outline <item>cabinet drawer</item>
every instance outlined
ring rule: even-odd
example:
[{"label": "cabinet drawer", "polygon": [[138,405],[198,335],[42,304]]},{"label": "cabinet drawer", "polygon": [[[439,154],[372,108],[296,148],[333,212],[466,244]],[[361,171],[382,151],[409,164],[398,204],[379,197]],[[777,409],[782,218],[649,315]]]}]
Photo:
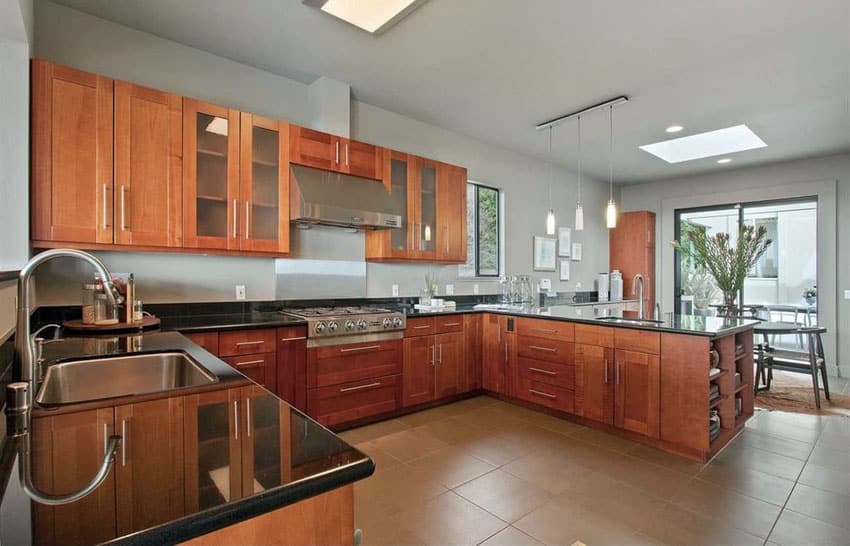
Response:
[{"label": "cabinet drawer", "polygon": [[379,342],[354,344],[308,349],[307,381],[309,387],[322,387],[401,373],[403,359],[402,354],[403,340],[392,340]]},{"label": "cabinet drawer", "polygon": [[656,332],[643,331],[632,329],[614,328],[614,341],[615,348],[651,354],[660,354],[660,333]]},{"label": "cabinet drawer", "polygon": [[575,324],[575,342],[578,344],[600,346],[610,348],[614,348],[614,329],[609,327],[580,324]]},{"label": "cabinet drawer", "polygon": [[184,334],[187,338],[209,352],[215,355],[219,354],[219,332],[206,332],[204,333],[196,333]]},{"label": "cabinet drawer", "polygon": [[258,354],[235,356],[222,358],[225,362],[256,383],[270,390],[275,389],[275,382],[274,371],[276,367],[276,353],[264,353]]},{"label": "cabinet drawer", "polygon": [[393,411],[400,407],[401,389],[400,375],[391,375],[378,378],[369,378],[354,382],[308,390],[308,414],[325,426],[331,426]]},{"label": "cabinet drawer", "polygon": [[420,317],[418,318],[408,318],[406,325],[405,337],[410,337],[433,334],[436,330],[436,324],[435,317]]},{"label": "cabinet drawer", "polygon": [[548,361],[559,364],[568,365],[574,364],[574,343],[556,339],[552,339],[519,335],[517,338],[517,348],[518,356],[523,357]]},{"label": "cabinet drawer", "polygon": [[574,391],[570,389],[566,389],[555,386],[528,378],[524,378],[519,381],[519,397],[525,400],[558,410],[571,413],[574,413]]},{"label": "cabinet drawer", "polygon": [[223,332],[219,333],[219,355],[224,357],[271,352],[276,351],[276,340],[275,329],[255,329],[251,330],[246,330]]},{"label": "cabinet drawer", "polygon": [[548,384],[567,389],[574,389],[575,383],[575,367],[571,365],[556,364],[548,361],[519,357],[517,360],[517,366],[520,382],[527,380]]},{"label": "cabinet drawer", "polygon": [[442,316],[434,317],[436,334],[463,331],[463,315],[456,314],[454,315]]},{"label": "cabinet drawer", "polygon": [[531,336],[570,341],[574,341],[574,324],[561,321],[541,319],[518,318],[517,323],[517,333],[521,336]]}]

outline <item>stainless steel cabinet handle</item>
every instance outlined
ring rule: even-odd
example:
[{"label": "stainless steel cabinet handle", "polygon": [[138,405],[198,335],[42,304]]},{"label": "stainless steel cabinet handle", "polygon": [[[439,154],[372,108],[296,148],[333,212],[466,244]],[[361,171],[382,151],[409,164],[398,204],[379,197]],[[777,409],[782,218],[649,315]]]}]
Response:
[{"label": "stainless steel cabinet handle", "polygon": [[239,362],[235,363],[236,368],[237,367],[241,367],[249,365],[257,364],[261,364],[265,362],[266,361],[261,359],[259,360],[254,360],[242,362]]},{"label": "stainless steel cabinet handle", "polygon": [[604,383],[608,384],[608,361],[609,360],[605,359],[604,364]]},{"label": "stainless steel cabinet handle", "polygon": [[444,226],[443,228],[445,235],[445,250],[447,254],[449,251],[449,233],[448,226]]},{"label": "stainless steel cabinet handle", "polygon": [[443,361],[442,358],[442,344],[439,344],[439,354],[438,361],[441,365]]},{"label": "stainless steel cabinet handle", "polygon": [[412,329],[427,329],[432,327],[429,325],[420,325],[418,326],[413,326]]},{"label": "stainless steel cabinet handle", "polygon": [[121,446],[122,456],[122,466],[126,466],[126,455],[128,447],[129,442],[128,441],[128,437],[126,424],[126,420],[122,419],[122,442]]},{"label": "stainless steel cabinet handle", "polygon": [[615,384],[619,385],[620,383],[620,363],[619,360],[616,364],[615,371]]},{"label": "stainless steel cabinet handle", "polygon": [[545,397],[547,398],[554,399],[556,398],[556,395],[551,395],[553,394],[546,393],[532,389],[528,389],[530,393]]},{"label": "stainless steel cabinet handle", "polygon": [[532,331],[535,331],[543,333],[555,333],[558,331],[556,330],[537,327],[533,327],[529,329]]},{"label": "stainless steel cabinet handle", "polygon": [[340,352],[351,352],[369,350],[375,349],[379,349],[382,345],[370,345],[372,346],[367,346],[350,348],[346,348],[340,349]]},{"label": "stainless steel cabinet handle", "polygon": [[104,183],[102,189],[102,209],[103,207],[102,216],[102,225],[103,229],[108,228],[107,213],[108,206],[107,205],[107,184]]},{"label": "stainless steel cabinet handle", "polygon": [[246,200],[245,205],[245,239],[250,239],[250,222],[249,218],[250,212],[250,202]]},{"label": "stainless steel cabinet handle", "polygon": [[239,415],[238,400],[233,400],[234,418],[234,439],[237,440],[239,439]]},{"label": "stainless steel cabinet handle", "polygon": [[104,455],[107,451],[108,439],[108,427],[107,423],[103,423],[104,443]]},{"label": "stainless steel cabinet handle", "polygon": [[305,340],[306,338],[306,336],[302,336],[298,337],[286,338],[281,338],[281,341],[285,342],[289,342],[301,340]]},{"label": "stainless steel cabinet handle", "polygon": [[553,353],[557,351],[557,349],[544,347],[533,345],[529,345],[528,348],[530,349],[547,352],[551,352]]},{"label": "stainless steel cabinet handle", "polygon": [[238,200],[234,199],[233,202],[233,238],[237,238],[238,215]]},{"label": "stainless steel cabinet handle", "polygon": [[123,184],[120,188],[120,204],[121,224],[120,228],[123,232],[127,229],[126,222],[125,199],[126,188]]},{"label": "stainless steel cabinet handle", "polygon": [[251,345],[264,344],[264,340],[258,340],[256,341],[237,342],[235,345],[238,347],[241,346]]},{"label": "stainless steel cabinet handle", "polygon": [[504,346],[505,348],[505,363],[509,362],[508,361],[508,345],[506,342]]},{"label": "stainless steel cabinet handle", "polygon": [[375,382],[371,383],[354,387],[340,388],[339,393],[355,391],[379,386],[382,384],[379,382]]},{"label": "stainless steel cabinet handle", "polygon": [[431,359],[430,364],[435,366],[436,362],[436,347],[433,343],[431,346]]},{"label": "stainless steel cabinet handle", "polygon": [[339,158],[340,153],[339,146],[339,141],[335,141],[335,164],[339,165],[340,161],[340,156]]},{"label": "stainless steel cabinet handle", "polygon": [[552,376],[556,376],[558,372],[555,372],[548,370],[538,368],[534,367],[530,367],[529,370],[535,372],[541,373]]},{"label": "stainless steel cabinet handle", "polygon": [[345,148],[345,162],[346,166],[349,166],[349,143],[346,143]]},{"label": "stainless steel cabinet handle", "polygon": [[462,323],[456,322],[452,322],[450,323],[446,323],[443,325],[447,327],[452,326],[458,326]]},{"label": "stainless steel cabinet handle", "polygon": [[246,398],[245,402],[246,406],[246,433],[247,437],[251,437],[251,407],[250,398]]}]

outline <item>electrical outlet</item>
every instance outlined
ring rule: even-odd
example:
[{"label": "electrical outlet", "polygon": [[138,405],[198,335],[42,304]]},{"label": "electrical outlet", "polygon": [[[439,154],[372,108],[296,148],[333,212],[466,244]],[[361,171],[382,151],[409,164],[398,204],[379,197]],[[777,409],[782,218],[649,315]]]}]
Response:
[{"label": "electrical outlet", "polygon": [[479,286],[477,283],[473,285],[473,294],[475,295],[479,295],[480,289],[479,291]]},{"label": "electrical outlet", "polygon": [[399,295],[399,285],[397,284],[393,284],[392,287],[392,296],[394,297],[398,297]]},{"label": "electrical outlet", "polygon": [[246,298],[246,286],[244,285],[236,285],[235,288],[235,294],[236,300],[245,300]]},{"label": "electrical outlet", "polygon": [[577,291],[581,290],[582,286],[581,282],[576,282],[576,291]]},{"label": "electrical outlet", "polygon": [[844,290],[844,299],[846,300],[850,300],[850,290]]},{"label": "electrical outlet", "polygon": [[446,287],[445,291],[445,295],[449,296],[454,295],[454,285],[452,284],[447,284]]},{"label": "electrical outlet", "polygon": [[543,291],[547,291],[551,290],[551,279],[547,278],[542,278],[540,281],[539,285],[541,290]]}]

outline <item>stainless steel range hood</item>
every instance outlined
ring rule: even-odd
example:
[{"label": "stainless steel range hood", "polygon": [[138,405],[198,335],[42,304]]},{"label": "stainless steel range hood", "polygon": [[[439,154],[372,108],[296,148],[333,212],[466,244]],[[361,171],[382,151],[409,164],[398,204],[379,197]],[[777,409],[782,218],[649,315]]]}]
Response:
[{"label": "stainless steel range hood", "polygon": [[343,174],[325,171],[300,165],[292,165],[290,169],[290,218],[292,223],[303,225],[317,225],[370,230],[402,227],[402,217],[394,208],[389,192],[380,181]]}]

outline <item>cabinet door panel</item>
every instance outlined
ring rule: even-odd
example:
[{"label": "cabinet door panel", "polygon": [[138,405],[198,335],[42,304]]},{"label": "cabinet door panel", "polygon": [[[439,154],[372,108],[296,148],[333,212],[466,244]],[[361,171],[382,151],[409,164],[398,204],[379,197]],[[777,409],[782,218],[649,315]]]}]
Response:
[{"label": "cabinet door panel", "polygon": [[[103,458],[107,438],[115,433],[113,407],[104,409],[33,419],[31,432],[32,472],[34,484],[44,493],[65,494],[77,491],[89,483],[99,469]],[[76,502],[58,506],[48,506],[33,502],[32,508],[34,543],[48,545],[79,545],[103,542],[116,537],[115,472],[110,472],[103,483],[90,495]]]},{"label": "cabinet door panel", "polygon": [[277,354],[277,368],[276,377],[277,385],[274,391],[279,396],[302,411],[306,411],[306,388],[307,378],[306,362],[307,358],[306,339],[306,327],[292,327],[288,328],[279,328],[277,332],[278,337]]},{"label": "cabinet door panel", "polygon": [[465,263],[467,259],[467,201],[466,197],[467,175],[467,170],[463,168],[449,165],[441,165],[438,174],[438,182],[437,186],[438,196],[438,260],[443,261]]},{"label": "cabinet door panel", "polygon": [[599,346],[578,344],[576,348],[575,368],[576,372],[576,413],[590,419],[610,424],[614,424],[614,374],[611,349]]},{"label": "cabinet door panel", "polygon": [[501,316],[494,314],[487,314],[483,316],[482,335],[482,387],[487,390],[500,393],[505,393],[505,371],[508,355],[505,335],[502,331],[503,321]]},{"label": "cabinet door panel", "polygon": [[466,370],[465,384],[462,391],[473,391],[481,388],[482,376],[482,314],[467,314],[463,316],[464,322],[464,354]]},{"label": "cabinet door panel", "polygon": [[264,353],[262,354],[257,354],[228,357],[223,357],[223,360],[244,375],[253,381],[266,389],[273,390],[276,385],[276,353]]},{"label": "cabinet door panel", "polygon": [[249,496],[289,482],[292,476],[290,426],[290,409],[267,391],[261,388],[253,386],[243,388],[241,398],[244,409],[245,434],[242,439],[242,496]]},{"label": "cabinet door panel", "polygon": [[437,335],[434,339],[436,346],[437,359],[435,367],[436,374],[435,395],[437,399],[454,395],[461,392],[461,388],[463,368],[463,332],[458,332]]},{"label": "cabinet door panel", "polygon": [[182,245],[182,98],[178,96],[116,80],[115,85],[115,190],[114,202],[116,217],[115,242],[119,244],[172,247]]},{"label": "cabinet door panel", "polygon": [[240,389],[228,389],[188,396],[184,398],[185,470],[184,476],[186,511],[190,513],[226,503],[241,497],[241,437],[244,432],[244,426],[240,421]]},{"label": "cabinet door panel", "polygon": [[264,118],[247,113],[241,113],[241,163],[240,186],[243,220],[240,248],[244,250],[279,253],[284,254],[289,252],[289,133],[288,124]]},{"label": "cabinet door panel", "polygon": [[416,199],[415,206],[414,244],[415,256],[420,259],[433,260],[437,257],[437,242],[439,227],[437,223],[437,183],[439,163],[417,157],[415,163],[416,167],[415,192]]},{"label": "cabinet door panel", "polygon": [[204,349],[216,356],[219,354],[219,336],[218,332],[204,332],[202,333],[194,333],[184,334],[187,338]]},{"label": "cabinet door panel", "polygon": [[374,145],[347,139],[341,139],[342,153],[342,170],[347,173],[353,175],[376,179],[382,179],[382,149]]},{"label": "cabinet door panel", "polygon": [[659,437],[659,379],[660,365],[658,356],[623,350],[617,350],[615,375],[616,391],[616,425],[627,430],[640,433],[655,438]]},{"label": "cabinet door panel", "polygon": [[32,239],[39,240],[113,244],[113,80],[35,59],[32,64],[32,137],[31,142],[32,196],[31,213]]},{"label": "cabinet door panel", "polygon": [[117,526],[119,535],[124,535],[175,519],[184,515],[184,493],[183,397],[176,397],[116,407],[116,429],[123,439],[116,461],[117,491]]},{"label": "cabinet door panel", "polygon": [[404,339],[403,389],[402,398],[403,406],[409,406],[435,400],[435,380],[436,348],[434,336],[423,336]]},{"label": "cabinet door panel", "polygon": [[336,136],[294,125],[290,125],[290,160],[294,163],[329,170],[340,170],[340,140]]},{"label": "cabinet door panel", "polygon": [[239,115],[238,111],[186,98],[183,102],[184,151],[183,158],[183,219],[184,245],[188,247],[233,250],[239,248],[238,228],[239,198]]},{"label": "cabinet door panel", "polygon": [[394,411],[401,406],[401,379],[399,374],[376,378],[371,378],[355,382],[308,389],[308,414],[322,424],[326,426],[332,426]]}]

